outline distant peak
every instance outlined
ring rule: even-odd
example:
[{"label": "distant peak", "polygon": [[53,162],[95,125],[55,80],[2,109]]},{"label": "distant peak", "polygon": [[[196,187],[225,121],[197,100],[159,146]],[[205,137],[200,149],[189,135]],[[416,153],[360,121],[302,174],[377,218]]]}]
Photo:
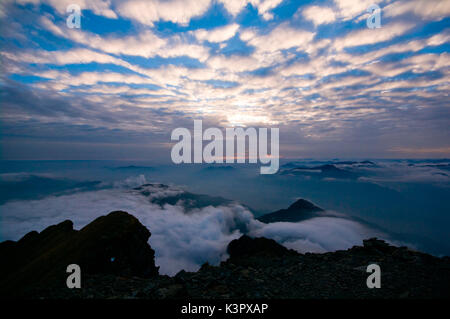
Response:
[{"label": "distant peak", "polygon": [[256,218],[260,221],[265,223],[280,222],[296,222],[311,218],[316,216],[316,213],[324,211],[323,209],[304,199],[299,199],[288,207],[287,209],[282,209]]},{"label": "distant peak", "polygon": [[288,210],[299,210],[318,211],[322,211],[323,209],[304,199],[298,199],[297,201],[292,204],[288,207]]}]

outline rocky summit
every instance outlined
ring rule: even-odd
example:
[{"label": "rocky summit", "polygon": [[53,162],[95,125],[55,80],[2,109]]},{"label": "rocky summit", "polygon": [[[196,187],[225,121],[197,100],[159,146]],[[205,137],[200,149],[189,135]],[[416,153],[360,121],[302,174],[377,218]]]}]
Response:
[{"label": "rocky summit", "polygon": [[[318,254],[302,254],[284,247],[273,240],[265,238],[252,238],[245,235],[229,243],[227,250],[230,258],[216,266],[205,264],[196,272],[181,271],[173,277],[159,275],[154,262],[154,253],[148,244],[150,233],[136,218],[124,212],[114,212],[97,219],[79,231],[74,230],[70,221],[49,227],[40,233],[31,232],[17,242],[7,241],[0,244],[2,278],[0,284],[2,297],[53,298],[132,298],[155,299],[200,298],[312,298],[316,299],[333,298],[361,299],[370,298],[450,298],[450,258],[433,256],[411,250],[405,247],[395,247],[375,238],[365,240],[362,246],[356,246],[347,250]],[[65,267],[72,263],[78,263],[82,270],[82,288],[69,290],[65,285],[67,275]],[[367,266],[371,264],[378,264],[381,270],[381,288],[368,289],[366,282],[368,275]]]},{"label": "rocky summit", "polygon": [[158,275],[158,270],[154,262],[154,252],[147,243],[151,233],[133,216],[123,211],[117,211],[96,219],[79,231],[73,229],[73,223],[69,220],[64,221],[59,224],[48,227],[40,233],[34,231],[27,234],[17,242],[7,241],[0,243],[0,254],[2,262],[0,266],[1,275],[0,284],[0,295],[5,296],[25,295],[29,289],[39,287],[46,287],[56,289],[66,286],[66,269],[69,264],[78,264],[83,272],[83,277],[97,274],[121,276],[139,276],[144,278]]}]

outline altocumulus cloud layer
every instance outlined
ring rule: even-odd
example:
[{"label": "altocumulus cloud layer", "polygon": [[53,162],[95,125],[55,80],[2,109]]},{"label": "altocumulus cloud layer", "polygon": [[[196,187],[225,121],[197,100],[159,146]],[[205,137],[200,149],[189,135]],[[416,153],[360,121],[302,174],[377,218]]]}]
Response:
[{"label": "altocumulus cloud layer", "polygon": [[275,223],[266,225],[255,220],[251,212],[237,203],[186,210],[182,200],[173,205],[166,204],[160,205],[151,202],[157,200],[183,193],[184,191],[176,187],[148,186],[138,191],[132,188],[145,182],[145,177],[141,176],[134,180],[129,179],[122,183],[115,183],[114,187],[101,190],[82,192],[59,196],[51,196],[38,200],[9,201],[0,206],[1,218],[1,239],[18,239],[27,232],[33,230],[41,231],[48,226],[69,219],[73,220],[75,228],[79,229],[97,217],[114,210],[122,210],[132,213],[153,233],[148,243],[156,250],[156,263],[161,267],[160,272],[166,274],[173,275],[182,269],[190,271],[196,270],[205,262],[216,264],[227,258],[226,247],[230,241],[241,236],[244,231],[253,236],[263,236],[274,239],[285,246],[301,252],[321,252],[347,248],[360,243],[364,238],[383,235],[354,221],[346,219],[342,216],[313,218],[299,223]]},{"label": "altocumulus cloud layer", "polygon": [[[2,158],[69,159],[77,158],[102,159],[115,158],[146,159],[169,153],[170,131],[176,127],[186,127],[196,117],[216,126],[245,125],[280,126],[282,156],[331,157],[440,157],[450,155],[449,135],[449,30],[450,2],[439,0],[383,0],[375,2],[381,7],[382,28],[372,30],[366,27],[367,9],[374,0],[289,1],[285,0],[171,0],[167,1],[119,0],[5,0],[0,3],[2,73],[0,78],[2,111]],[[79,4],[82,10],[81,29],[67,29],[67,4]]]}]

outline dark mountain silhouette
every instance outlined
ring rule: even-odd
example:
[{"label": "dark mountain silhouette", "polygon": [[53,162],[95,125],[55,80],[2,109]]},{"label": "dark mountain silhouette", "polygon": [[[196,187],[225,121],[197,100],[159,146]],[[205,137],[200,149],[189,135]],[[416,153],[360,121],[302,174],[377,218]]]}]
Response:
[{"label": "dark mountain silhouette", "polygon": [[321,208],[316,206],[310,202],[303,199],[299,199],[294,203],[287,208],[288,209],[283,209],[257,217],[258,220],[265,223],[282,222],[296,222],[308,219],[317,216],[317,212],[321,212],[324,210]]},{"label": "dark mountain silhouette", "polygon": [[[284,247],[272,239],[243,236],[230,242],[227,248],[229,258],[216,267],[206,263],[196,272],[181,271],[174,277],[160,276],[154,262],[154,252],[147,243],[150,233],[136,218],[126,212],[114,212],[96,219],[79,231],[73,229],[71,220],[49,227],[40,233],[30,232],[17,242],[7,241],[0,244],[1,271],[0,294],[2,298],[68,299],[73,298],[105,299],[109,298],[186,299],[218,298],[222,299],[263,298],[356,298],[360,299],[375,298],[448,298],[450,294],[450,257],[439,258],[402,247],[395,247],[375,238],[362,241],[364,246],[355,246],[347,250],[318,254],[302,254]],[[366,285],[367,274],[366,269],[368,264],[379,264],[383,272],[382,289],[368,289]],[[80,289],[69,289],[65,286],[67,277],[66,266],[73,263],[80,265],[82,272],[82,285]],[[314,207],[311,203],[299,202],[300,207]]]},{"label": "dark mountain silhouette", "polygon": [[7,241],[0,243],[0,254],[2,262],[0,266],[0,272],[2,276],[0,280],[0,295],[14,296],[18,292],[22,293],[30,286],[65,287],[66,269],[69,264],[75,264],[79,265],[84,274],[108,274],[124,276],[137,276],[146,277],[158,275],[158,269],[154,262],[154,252],[147,243],[150,233],[134,216],[122,211],[117,211],[98,218],[78,231],[73,229],[73,222],[68,220],[47,228],[40,233],[33,231],[27,234],[17,242]]},{"label": "dark mountain silhouette", "polygon": [[229,260],[230,262],[241,263],[251,258],[258,257],[282,257],[292,255],[296,255],[297,253],[282,246],[272,239],[268,239],[263,237],[259,238],[252,238],[246,235],[244,235],[238,239],[240,240],[234,240],[230,242],[227,248],[227,251],[230,256]]},{"label": "dark mountain silhouette", "polygon": [[4,181],[0,180],[0,204],[2,204],[9,200],[15,200],[22,199],[20,200],[37,199],[42,198],[51,194],[58,195],[63,195],[67,192],[80,191],[84,191],[94,189],[100,185],[101,181],[94,181],[80,182],[70,179],[58,178],[29,174],[23,174],[25,175],[15,181]]}]

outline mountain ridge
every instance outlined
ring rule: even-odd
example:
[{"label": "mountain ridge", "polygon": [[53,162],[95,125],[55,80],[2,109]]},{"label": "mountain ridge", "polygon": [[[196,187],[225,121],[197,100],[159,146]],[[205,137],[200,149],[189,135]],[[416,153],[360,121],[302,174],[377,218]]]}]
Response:
[{"label": "mountain ridge", "polygon": [[[350,249],[320,254],[301,254],[264,237],[254,238],[244,235],[230,242],[227,247],[229,258],[215,267],[206,263],[196,272],[181,271],[173,277],[159,275],[154,260],[154,252],[148,243],[149,230],[130,214],[118,211],[98,218],[78,231],[73,229],[73,224],[70,220],[49,227],[40,233],[32,231],[16,242],[8,241],[0,243],[0,257],[8,262],[2,264],[0,292],[1,298],[69,299],[73,298],[94,299],[117,298],[160,299],[213,298],[225,299],[232,298],[351,298],[450,298],[450,257],[437,257],[411,250],[405,247],[396,247],[375,238],[364,240],[362,246],[355,246]],[[71,289],[65,288],[66,263],[79,263],[82,270],[82,289]],[[367,289],[367,265],[377,263],[382,271],[382,289]]]}]

